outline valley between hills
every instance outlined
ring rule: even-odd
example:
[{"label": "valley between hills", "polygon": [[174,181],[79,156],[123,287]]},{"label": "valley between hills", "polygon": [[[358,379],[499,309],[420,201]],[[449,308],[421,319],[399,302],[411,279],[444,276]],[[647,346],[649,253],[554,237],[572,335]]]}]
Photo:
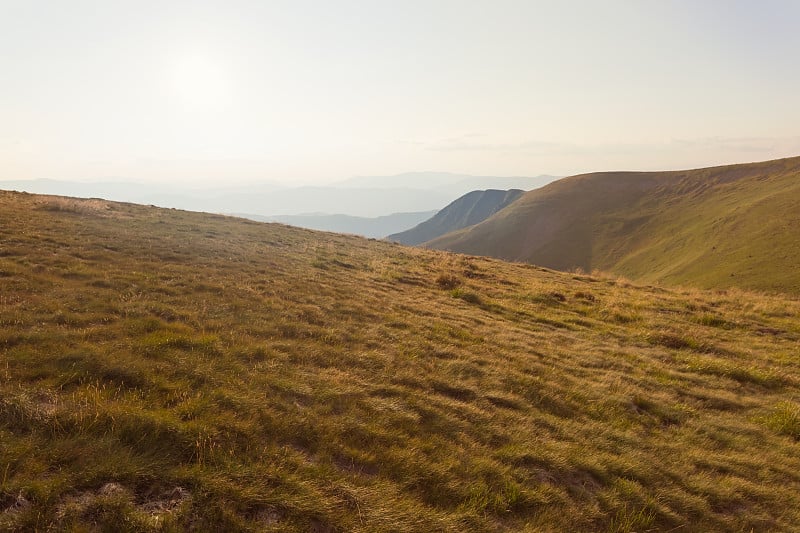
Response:
[{"label": "valley between hills", "polygon": [[[800,523],[800,338],[797,262],[796,171],[800,158],[748,167],[653,175],[603,174],[573,177],[525,194],[480,223],[426,244],[461,254],[223,216],[91,199],[0,192],[0,529],[10,531],[720,531],[794,531]],[[546,225],[534,207],[561,212],[560,222]],[[557,239],[570,244],[571,252],[553,250]],[[581,201],[580,186],[597,193]],[[629,191],[614,199],[615,183]]]}]

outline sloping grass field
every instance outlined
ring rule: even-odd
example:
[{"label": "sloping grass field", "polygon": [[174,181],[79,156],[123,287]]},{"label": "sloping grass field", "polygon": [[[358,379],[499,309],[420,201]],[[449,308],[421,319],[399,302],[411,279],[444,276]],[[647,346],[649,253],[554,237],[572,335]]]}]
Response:
[{"label": "sloping grass field", "polygon": [[482,223],[440,237],[425,244],[434,248],[528,262],[557,269],[612,272],[643,283],[691,286],[716,289],[736,287],[776,293],[800,294],[800,163],[800,157],[683,171],[657,172],[602,172],[569,177],[529,192]]},{"label": "sloping grass field", "polygon": [[610,276],[560,273],[536,267],[217,216],[107,202],[0,192],[0,531],[176,531],[785,531],[800,530],[800,306],[799,299],[732,290],[713,292],[640,286]]}]

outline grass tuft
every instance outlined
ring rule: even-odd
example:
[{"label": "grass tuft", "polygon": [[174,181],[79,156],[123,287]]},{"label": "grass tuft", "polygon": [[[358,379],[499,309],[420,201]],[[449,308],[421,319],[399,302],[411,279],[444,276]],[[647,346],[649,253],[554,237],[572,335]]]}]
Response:
[{"label": "grass tuft", "polygon": [[448,290],[453,290],[461,285],[461,281],[458,276],[451,273],[442,273],[437,276],[436,281],[437,286],[443,289]]},{"label": "grass tuft", "polygon": [[789,436],[796,440],[800,440],[800,406],[796,403],[788,401],[784,401],[777,404],[769,415],[764,420],[765,424],[771,429],[783,435]]},{"label": "grass tuft", "polygon": [[454,298],[459,299],[471,304],[480,305],[482,304],[482,300],[477,293],[460,288],[457,288],[450,291],[450,295]]}]

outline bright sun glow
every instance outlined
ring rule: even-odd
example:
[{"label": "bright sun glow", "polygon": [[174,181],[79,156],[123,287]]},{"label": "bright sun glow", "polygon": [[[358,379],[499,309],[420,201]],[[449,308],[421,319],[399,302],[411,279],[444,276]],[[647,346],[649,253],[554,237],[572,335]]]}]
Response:
[{"label": "bright sun glow", "polygon": [[175,65],[172,76],[172,89],[181,105],[194,110],[212,109],[221,107],[227,99],[228,87],[228,82],[225,71],[215,62],[205,57],[199,56],[185,57]]}]

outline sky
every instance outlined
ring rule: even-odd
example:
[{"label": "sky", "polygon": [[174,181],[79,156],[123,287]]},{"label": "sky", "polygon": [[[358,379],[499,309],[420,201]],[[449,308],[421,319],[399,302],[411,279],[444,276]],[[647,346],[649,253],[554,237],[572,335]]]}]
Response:
[{"label": "sky", "polygon": [[412,171],[445,171],[481,175],[568,175],[587,171],[690,168],[800,155],[800,2],[793,0],[656,0],[558,1],[471,0],[167,1],[0,0],[0,181],[43,178],[86,181],[115,180],[188,184],[244,183],[323,184],[355,176],[395,174]]}]

